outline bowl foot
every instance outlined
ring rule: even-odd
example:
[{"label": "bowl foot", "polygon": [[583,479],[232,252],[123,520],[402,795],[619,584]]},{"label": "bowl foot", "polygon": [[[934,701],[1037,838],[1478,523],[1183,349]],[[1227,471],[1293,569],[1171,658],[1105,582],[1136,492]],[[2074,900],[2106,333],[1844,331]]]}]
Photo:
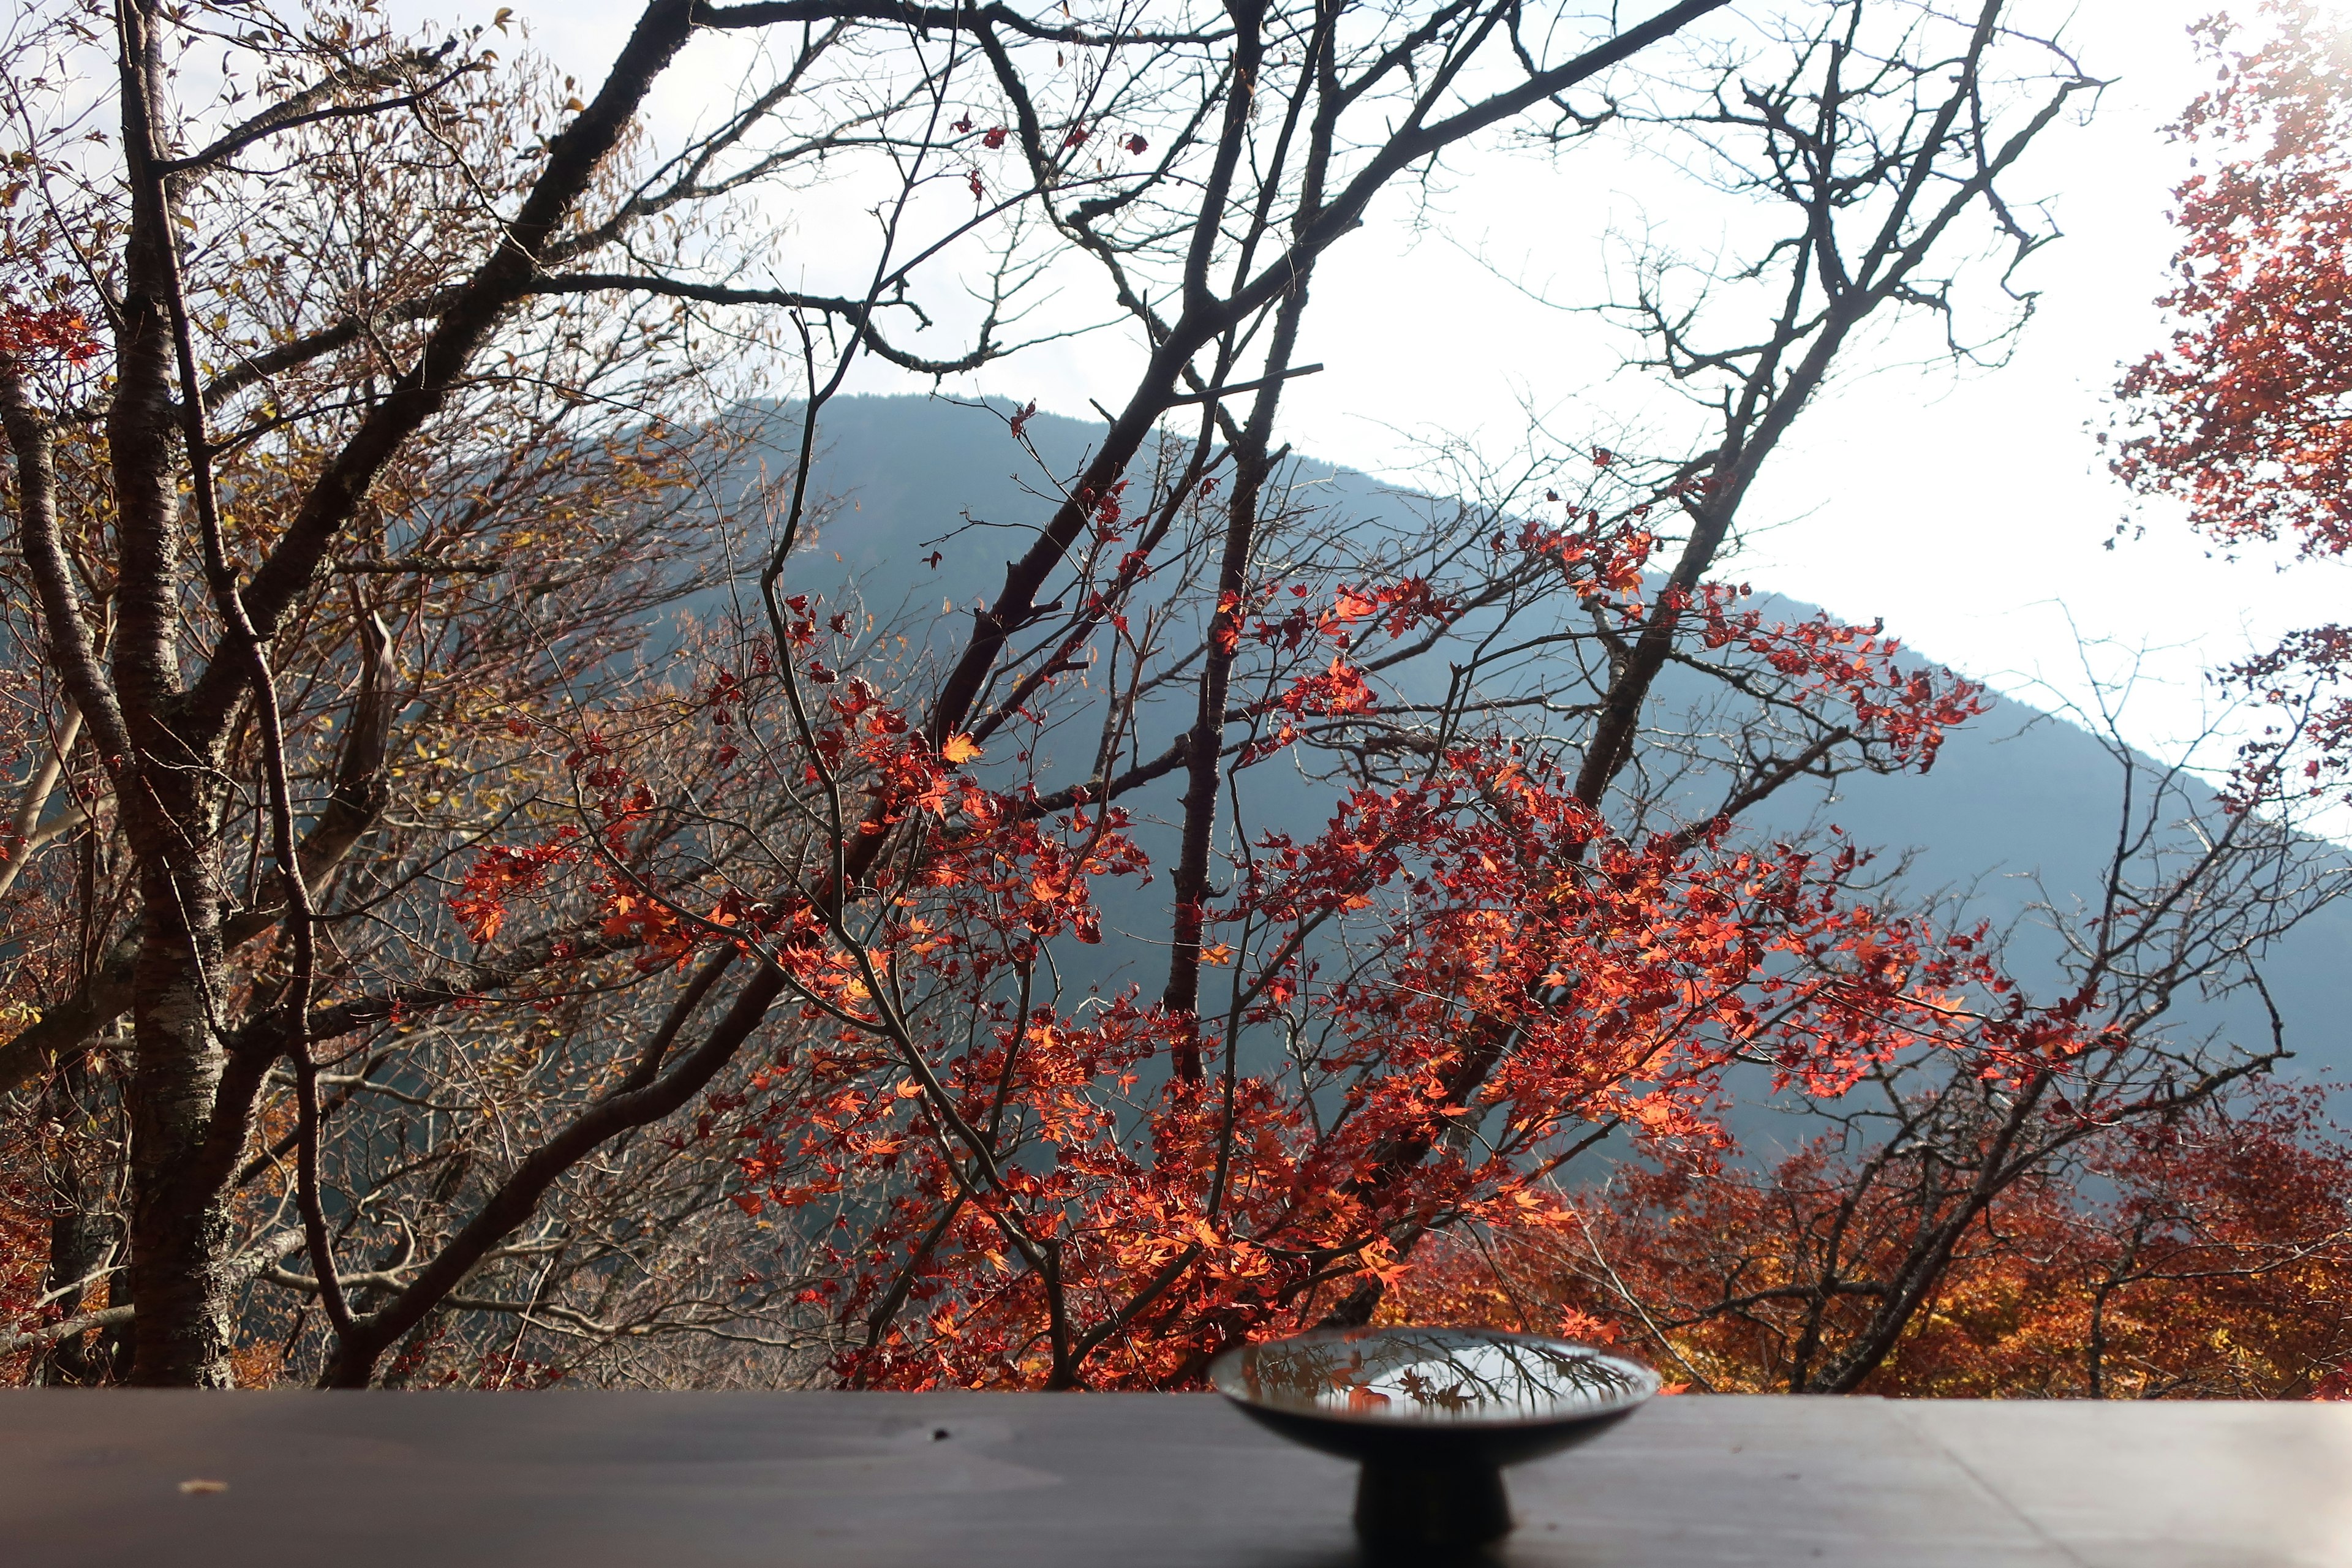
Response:
[{"label": "bowl foot", "polygon": [[1359,1478],[1354,1524],[1368,1554],[1376,1558],[1473,1552],[1509,1533],[1513,1523],[1500,1468],[1490,1465],[1444,1468],[1365,1463]]}]

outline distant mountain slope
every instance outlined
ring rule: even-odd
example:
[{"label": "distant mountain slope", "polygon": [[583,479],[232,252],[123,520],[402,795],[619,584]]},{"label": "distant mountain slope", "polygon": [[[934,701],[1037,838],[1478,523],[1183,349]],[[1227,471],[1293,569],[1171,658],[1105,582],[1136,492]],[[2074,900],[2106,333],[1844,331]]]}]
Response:
[{"label": "distant mountain slope", "polygon": [[[1833,801],[1817,784],[1787,791],[1751,824],[1757,833],[1786,832],[1812,818],[1837,824],[1859,844],[1915,852],[1911,880],[1924,889],[1970,889],[1973,908],[1998,925],[2011,921],[2045,891],[2060,900],[2092,894],[2115,840],[2119,778],[2115,762],[2081,729],[2021,703],[2003,700],[1988,717],[1950,737],[1930,774],[1847,779]],[[816,491],[836,502],[799,570],[803,588],[856,580],[872,610],[884,616],[990,596],[1049,508],[1040,492],[1047,483],[1010,439],[998,412],[917,397],[847,397],[828,406],[813,474]],[[2329,1069],[2352,1077],[2352,910],[2337,908],[2310,921],[2269,957],[2264,975],[2287,1025],[2298,1075]],[[1360,474],[1305,461],[1302,471],[1339,506],[1375,515],[1404,504],[1395,490]],[[1074,471],[1100,426],[1041,414],[1025,426],[1041,455],[1061,473]],[[2245,996],[2188,1011],[2197,1026],[2266,1034],[2260,1004]],[[797,428],[780,408],[765,445],[746,462],[745,477],[788,472]],[[1159,881],[1130,909],[1106,910],[1113,927],[1156,928]],[[1803,616],[1812,606],[1779,598],[1770,613]]]}]

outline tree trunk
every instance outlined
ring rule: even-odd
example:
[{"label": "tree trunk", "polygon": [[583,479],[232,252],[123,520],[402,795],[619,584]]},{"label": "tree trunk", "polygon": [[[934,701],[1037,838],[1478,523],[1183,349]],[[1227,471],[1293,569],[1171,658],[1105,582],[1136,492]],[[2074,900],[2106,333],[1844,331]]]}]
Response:
[{"label": "tree trunk", "polygon": [[223,1268],[228,1222],[219,1183],[208,1179],[203,1158],[223,1076],[224,1057],[201,976],[222,960],[216,920],[192,932],[173,916],[177,879],[159,867],[143,878],[146,914],[134,1010],[135,1063],[128,1099],[131,1142],[131,1289],[138,1307],[131,1381],[134,1384],[228,1387],[231,1292]]},{"label": "tree trunk", "polygon": [[125,0],[118,14],[124,156],[131,200],[121,304],[116,325],[118,379],[106,426],[121,559],[119,628],[111,668],[130,753],[112,763],[126,836],[138,865],[142,910],[133,993],[134,1065],[126,1098],[131,1143],[134,1384],[229,1386],[229,1294],[222,1276],[225,1173],[209,1176],[200,1157],[212,1125],[224,1062],[218,1012],[227,998],[210,994],[210,978],[222,973],[220,842],[211,806],[223,780],[216,746],[190,745],[173,722],[184,704],[180,658],[186,562],[180,527],[171,314],[178,278],[166,182],[157,168],[163,67],[152,0]]}]

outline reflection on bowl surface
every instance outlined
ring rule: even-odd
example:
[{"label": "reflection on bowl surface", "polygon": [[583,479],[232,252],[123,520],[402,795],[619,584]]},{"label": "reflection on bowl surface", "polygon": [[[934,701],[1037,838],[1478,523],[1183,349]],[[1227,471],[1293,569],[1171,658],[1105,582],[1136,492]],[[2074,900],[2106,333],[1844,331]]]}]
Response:
[{"label": "reflection on bowl surface", "polygon": [[1229,1352],[1213,1364],[1211,1377],[1220,1393],[1256,1409],[1326,1420],[1444,1426],[1573,1423],[1622,1414],[1655,1394],[1660,1382],[1650,1369],[1593,1349],[1552,1340],[1476,1329],[1394,1328],[1373,1330],[1328,1330]]}]

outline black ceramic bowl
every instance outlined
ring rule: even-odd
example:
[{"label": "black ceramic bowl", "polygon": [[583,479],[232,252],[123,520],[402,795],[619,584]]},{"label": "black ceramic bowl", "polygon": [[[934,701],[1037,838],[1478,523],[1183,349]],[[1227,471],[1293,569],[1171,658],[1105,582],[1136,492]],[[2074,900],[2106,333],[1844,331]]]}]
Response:
[{"label": "black ceramic bowl", "polygon": [[1499,1468],[1567,1448],[1598,1435],[1655,1394],[1660,1381],[1650,1369],[1591,1348],[1550,1339],[1478,1329],[1324,1330],[1224,1352],[1209,1369],[1213,1384],[1253,1418],[1294,1441],[1361,1463],[1355,1523],[1367,1546],[1381,1553],[1472,1551],[1507,1534],[1511,1523]]}]

